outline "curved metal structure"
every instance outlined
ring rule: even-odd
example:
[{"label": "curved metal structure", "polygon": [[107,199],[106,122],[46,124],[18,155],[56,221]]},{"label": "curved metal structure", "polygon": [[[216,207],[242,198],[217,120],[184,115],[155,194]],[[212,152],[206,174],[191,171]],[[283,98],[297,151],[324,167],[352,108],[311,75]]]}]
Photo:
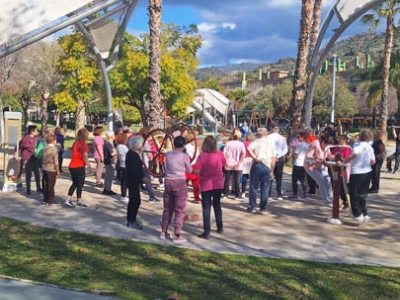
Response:
[{"label": "curved metal structure", "polygon": [[[12,32],[7,36],[0,36],[3,43],[0,47],[0,58],[12,53],[40,40],[48,36],[72,25],[76,25],[86,38],[95,54],[104,81],[107,101],[108,129],[113,131],[112,93],[109,81],[108,74],[115,66],[125,29],[138,0],[65,0],[55,1],[49,4],[47,0],[15,0],[10,7],[12,16],[16,19],[15,24],[5,24],[3,32],[7,32],[7,26],[14,26],[16,30]],[[113,46],[111,59],[108,67],[103,59],[109,58],[107,57],[112,45]],[[102,41],[104,39],[109,39],[109,44]],[[102,30],[109,30],[101,36]],[[6,13],[2,12],[0,18]],[[98,46],[103,43],[102,47]],[[34,26],[42,26],[37,28]],[[14,32],[19,32],[18,35]],[[27,24],[30,22],[34,24]]]},{"label": "curved metal structure", "polygon": [[[305,104],[305,126],[310,127],[312,112],[312,101],[313,91],[318,73],[319,69],[329,52],[343,32],[356,20],[371,9],[385,2],[385,0],[338,0],[338,1],[329,12],[321,28],[314,51],[311,55],[311,59],[308,66],[308,70],[312,71],[312,76],[310,80],[306,95]],[[335,16],[336,16],[340,24],[338,28],[334,30],[334,34],[320,53],[320,49],[321,45],[330,24]]]},{"label": "curved metal structure", "polygon": [[196,136],[192,128],[188,124],[184,123],[176,123],[167,130],[161,129],[155,129],[149,132],[148,137],[151,139],[144,141],[144,145],[149,142],[149,149],[142,151],[142,161],[144,161],[144,156],[150,154],[149,165],[147,166],[143,163],[144,167],[149,174],[154,177],[165,177],[165,170],[163,164],[165,161],[165,153],[174,149],[173,142],[174,138],[182,134],[183,129],[186,130],[193,135],[193,139],[186,142],[189,143],[194,142],[195,151],[192,156],[189,157],[191,162],[196,158],[197,154],[197,143]]}]

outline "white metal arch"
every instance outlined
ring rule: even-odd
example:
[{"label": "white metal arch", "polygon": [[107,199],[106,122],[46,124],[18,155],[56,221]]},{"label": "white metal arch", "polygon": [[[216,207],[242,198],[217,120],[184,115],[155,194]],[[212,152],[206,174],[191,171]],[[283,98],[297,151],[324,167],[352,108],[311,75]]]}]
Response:
[{"label": "white metal arch", "polygon": [[[338,0],[329,12],[324,22],[321,27],[317,42],[314,50],[311,54],[311,59],[308,65],[308,70],[312,71],[312,76],[310,80],[306,95],[304,106],[305,116],[304,115],[305,122],[305,126],[310,127],[312,112],[312,103],[313,91],[315,84],[319,69],[332,47],[345,30],[356,20],[371,9],[385,2],[385,0]],[[340,25],[335,31],[331,39],[329,40],[324,49],[320,50],[321,45],[330,24],[333,19],[335,15],[340,23]]]},{"label": "white metal arch", "polygon": [[[19,50],[69,26],[76,25],[86,38],[95,54],[104,81],[107,101],[108,129],[113,131],[112,94],[108,76],[108,72],[114,68],[120,47],[127,24],[138,0],[59,0],[50,2],[47,0],[13,0],[6,5],[5,9],[0,11],[0,58]],[[103,49],[95,39],[92,31],[96,26],[96,29],[104,25],[104,27],[113,22],[115,23],[114,43],[107,49]],[[104,60],[107,56],[110,49],[112,53],[109,65],[107,66]],[[116,17],[117,21],[111,19]]]}]

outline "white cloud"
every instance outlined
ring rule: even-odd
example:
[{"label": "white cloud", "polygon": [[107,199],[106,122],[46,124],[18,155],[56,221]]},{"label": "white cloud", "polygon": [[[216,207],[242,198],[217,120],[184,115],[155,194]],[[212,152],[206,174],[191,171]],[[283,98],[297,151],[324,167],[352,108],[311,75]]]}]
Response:
[{"label": "white cloud", "polygon": [[236,24],[232,23],[222,23],[222,28],[230,28],[228,29],[234,30],[236,28]]},{"label": "white cloud", "polygon": [[298,0],[272,0],[267,4],[271,7],[295,7],[299,6],[300,1]]},{"label": "white cloud", "polygon": [[199,31],[204,32],[212,31],[215,30],[217,26],[214,24],[206,23],[202,23],[197,26],[199,30]]}]

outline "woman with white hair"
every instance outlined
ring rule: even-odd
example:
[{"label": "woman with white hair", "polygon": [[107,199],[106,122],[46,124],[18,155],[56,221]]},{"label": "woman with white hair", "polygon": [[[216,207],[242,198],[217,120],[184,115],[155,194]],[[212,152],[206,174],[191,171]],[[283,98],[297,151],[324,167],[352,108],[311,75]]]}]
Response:
[{"label": "woman with white hair", "polygon": [[126,184],[129,190],[129,200],[127,208],[127,226],[132,228],[141,230],[142,226],[137,220],[137,214],[141,203],[140,190],[140,186],[144,178],[142,163],[140,156],[142,149],[144,140],[142,136],[135,136],[128,140],[128,146],[129,150],[126,156],[125,166],[126,166],[125,178]]}]

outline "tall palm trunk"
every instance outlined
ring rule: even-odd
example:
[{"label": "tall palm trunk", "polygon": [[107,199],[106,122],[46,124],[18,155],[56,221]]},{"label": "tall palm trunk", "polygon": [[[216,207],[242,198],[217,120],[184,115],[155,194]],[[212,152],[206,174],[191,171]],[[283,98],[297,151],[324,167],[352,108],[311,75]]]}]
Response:
[{"label": "tall palm trunk", "polygon": [[84,101],[79,99],[78,101],[78,105],[75,118],[75,135],[78,131],[78,130],[85,127],[85,111],[86,113],[85,105]]},{"label": "tall palm trunk", "polygon": [[295,73],[294,74],[293,83],[292,98],[291,102],[290,111],[292,117],[301,117],[301,113],[304,99],[305,92],[305,88],[307,60],[307,52],[308,48],[312,22],[314,2],[314,0],[302,0],[302,8],[300,26],[300,32],[298,44],[298,50]]},{"label": "tall palm trunk", "polygon": [[161,29],[162,0],[149,0],[149,5],[148,9],[149,13],[150,37],[150,46],[149,53],[150,51],[149,74],[149,122],[148,126],[152,129],[158,128],[160,124],[162,108],[162,100],[160,88],[160,80],[161,70],[160,66],[161,52],[161,45],[160,41]]},{"label": "tall palm trunk", "polygon": [[385,43],[385,54],[383,59],[382,82],[382,93],[380,107],[380,130],[382,134],[382,140],[386,142],[387,136],[387,132],[388,106],[388,100],[389,80],[390,62],[392,49],[394,30],[394,15],[390,12],[387,17],[387,21]]},{"label": "tall palm trunk", "polygon": [[46,126],[47,128],[48,116],[48,103],[49,93],[47,90],[42,92],[42,98],[41,117],[41,135],[43,136]]},{"label": "tall palm trunk", "polygon": [[309,56],[308,61],[311,59],[311,56],[314,51],[316,43],[318,38],[321,20],[322,0],[315,0],[314,8],[313,10],[312,27],[310,35],[311,35],[309,51],[308,56]]}]

